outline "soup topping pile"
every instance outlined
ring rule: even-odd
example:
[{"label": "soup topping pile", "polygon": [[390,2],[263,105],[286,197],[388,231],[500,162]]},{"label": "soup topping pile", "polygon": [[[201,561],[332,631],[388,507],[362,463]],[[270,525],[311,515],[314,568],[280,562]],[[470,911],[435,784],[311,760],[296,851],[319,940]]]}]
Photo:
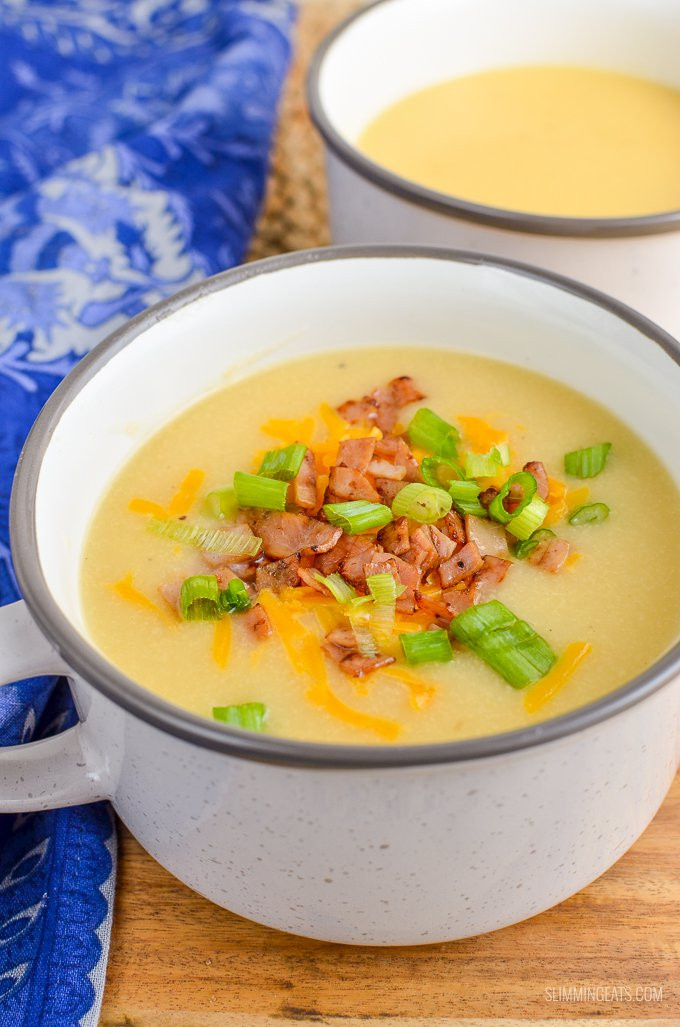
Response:
[{"label": "soup topping pile", "polygon": [[[200,513],[187,517],[200,500],[203,472],[192,469],[167,509],[148,499],[132,498],[129,509],[148,518],[150,530],[176,544],[196,547],[204,562],[204,573],[158,583],[170,617],[191,621],[216,621],[212,656],[225,667],[229,656],[231,616],[242,618],[261,643],[276,632],[295,671],[310,678],[308,697],[334,715],[393,739],[399,726],[352,709],[335,696],[327,683],[326,660],[360,683],[379,670],[409,684],[415,708],[428,702],[433,689],[411,667],[454,659],[457,646],[466,646],[514,689],[526,688],[526,710],[537,710],[559,690],[591,649],[588,642],[573,642],[559,655],[519,614],[501,603],[503,583],[517,559],[530,562],[539,574],[559,575],[579,558],[553,529],[565,518],[573,525],[596,525],[610,515],[605,502],[588,502],[588,488],[571,490],[550,476],[540,459],[514,469],[506,435],[477,417],[459,417],[457,427],[423,405],[401,426],[403,408],[426,399],[412,379],[402,375],[364,397],[320,410],[329,437],[313,443],[314,418],[269,421],[262,429],[285,444],[257,455],[253,473],[236,472],[232,485],[206,495]],[[563,471],[577,479],[593,478],[605,469],[612,446],[606,442],[565,454]],[[213,709],[214,718],[251,730],[264,729],[268,710],[256,701]],[[135,588],[131,573],[113,587],[120,599],[152,607],[154,602]]]}]

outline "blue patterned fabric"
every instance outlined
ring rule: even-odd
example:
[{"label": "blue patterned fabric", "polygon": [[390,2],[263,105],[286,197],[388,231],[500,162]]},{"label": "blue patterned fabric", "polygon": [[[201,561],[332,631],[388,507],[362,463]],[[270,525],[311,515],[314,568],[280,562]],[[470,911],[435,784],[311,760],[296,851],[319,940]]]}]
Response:
[{"label": "blue patterned fabric", "polygon": [[[13,470],[26,433],[51,391],[84,353],[132,315],[191,282],[235,264],[243,258],[261,201],[278,96],[288,61],[292,6],[287,0],[0,0],[0,604],[18,597],[8,547],[8,505]],[[115,873],[115,831],[108,806],[98,805],[0,819],[0,1024],[4,1027],[93,1027],[97,1023],[107,955]],[[66,684],[42,679],[0,689],[0,744],[9,745],[52,734],[74,723],[75,717]]]}]

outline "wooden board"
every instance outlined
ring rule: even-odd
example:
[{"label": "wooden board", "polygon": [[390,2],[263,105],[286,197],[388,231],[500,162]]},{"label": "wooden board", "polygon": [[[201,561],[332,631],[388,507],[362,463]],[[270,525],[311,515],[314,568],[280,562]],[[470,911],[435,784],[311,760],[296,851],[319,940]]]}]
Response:
[{"label": "wooden board", "polygon": [[[618,865],[585,891],[535,919],[491,935],[447,945],[386,950],[342,947],[304,940],[259,927],[206,902],[162,870],[125,831],[121,831],[119,877],[111,951],[101,1027],[291,1027],[305,1022],[345,1027],[476,1027],[501,1023],[506,1027],[529,1020],[537,1027],[568,1018],[575,1027],[591,1023],[680,1025],[680,777],[652,826]],[[307,57],[320,37],[360,0],[308,0],[301,10],[296,58],[282,104],[281,125],[266,202],[251,258],[328,242],[321,150],[304,110],[303,85]]]}]

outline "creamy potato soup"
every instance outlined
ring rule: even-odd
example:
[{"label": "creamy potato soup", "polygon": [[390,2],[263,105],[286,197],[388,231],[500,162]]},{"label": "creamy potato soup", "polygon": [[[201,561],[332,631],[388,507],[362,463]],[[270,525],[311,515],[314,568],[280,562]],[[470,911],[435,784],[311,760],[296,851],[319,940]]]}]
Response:
[{"label": "creamy potato soup", "polygon": [[648,667],[677,640],[680,629],[677,588],[680,560],[680,495],[661,463],[630,429],[600,406],[552,380],[506,364],[455,352],[417,348],[352,350],[315,356],[260,372],[205,398],[145,442],[115,480],[93,519],[82,559],[82,601],[90,635],[105,656],[139,684],[193,713],[280,736],[340,743],[420,743],[487,735],[533,724],[599,698]]},{"label": "creamy potato soup", "polygon": [[606,218],[640,216],[680,209],[680,90],[630,75],[578,66],[519,66],[494,69],[446,81],[403,98],[379,114],[365,129],[356,145],[368,156],[396,174],[432,189],[480,204],[541,215]]}]

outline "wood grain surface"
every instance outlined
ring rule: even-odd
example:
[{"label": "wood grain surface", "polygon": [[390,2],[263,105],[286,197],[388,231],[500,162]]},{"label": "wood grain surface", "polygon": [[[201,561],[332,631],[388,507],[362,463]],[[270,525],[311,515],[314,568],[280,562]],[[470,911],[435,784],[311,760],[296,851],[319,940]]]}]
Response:
[{"label": "wood grain surface", "polygon": [[[680,777],[650,828],[614,868],[578,895],[531,921],[482,937],[444,945],[398,949],[352,948],[304,940],[261,927],[216,907],[186,888],[155,863],[126,831],[121,828],[118,891],[101,1027],[290,1027],[303,1023],[350,1027],[481,1027],[526,1024],[543,1027],[568,1019],[572,1025],[644,1023],[650,1027],[680,1027]],[[301,8],[295,60],[281,107],[281,122],[266,202],[250,259],[329,242],[321,151],[304,109],[303,86],[308,55],[324,33],[341,17],[359,5],[360,0],[308,0]]]}]

